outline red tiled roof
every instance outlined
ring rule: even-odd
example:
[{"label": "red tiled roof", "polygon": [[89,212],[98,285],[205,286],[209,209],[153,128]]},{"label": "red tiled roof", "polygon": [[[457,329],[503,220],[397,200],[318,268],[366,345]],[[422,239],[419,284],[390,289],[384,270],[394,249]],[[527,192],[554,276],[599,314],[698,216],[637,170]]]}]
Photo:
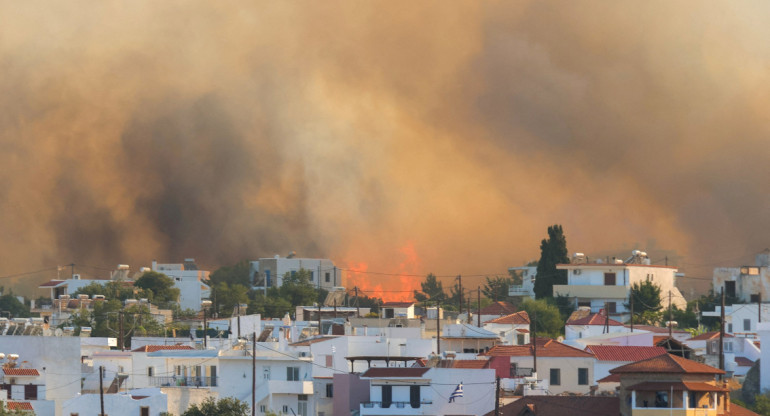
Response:
[{"label": "red tiled roof", "polygon": [[[607,318],[604,315],[596,313],[598,314],[592,314],[587,317],[575,319],[571,319],[567,321],[566,325],[595,325],[604,326]],[[609,326],[625,326],[622,323],[617,321],[610,318],[609,321]]]},{"label": "red tiled roof", "polygon": [[136,352],[154,352],[162,350],[192,350],[193,348],[187,345],[146,345],[133,350],[131,351]]},{"label": "red tiled roof", "polygon": [[27,410],[34,411],[34,409],[30,402],[19,402],[7,401],[6,403],[9,410]]},{"label": "red tiled roof", "polygon": [[21,368],[3,368],[4,374],[10,376],[38,376],[40,375],[37,369]]},{"label": "red tiled roof", "polygon": [[754,365],[754,361],[751,360],[745,357],[735,357],[735,361],[738,366],[750,367]]},{"label": "red tiled roof", "polygon": [[[571,416],[617,416],[619,413],[620,402],[618,397],[572,396],[526,396],[500,408],[500,414],[504,416],[516,416],[524,414],[532,414],[540,416],[561,415],[568,414]],[[496,414],[494,410],[484,416],[491,416]]]},{"label": "red tiled roof", "polygon": [[637,373],[651,373],[706,374],[725,374],[724,371],[713,367],[676,356],[670,354],[666,354],[618,367],[610,370],[610,374]]},{"label": "red tiled roof", "polygon": [[309,346],[309,345],[337,338],[339,336],[322,336],[318,337],[310,338],[300,341],[289,344],[292,346]]},{"label": "red tiled roof", "polygon": [[413,303],[415,302],[386,302],[382,304],[382,307],[399,308],[407,308],[415,304]]},{"label": "red tiled roof", "polygon": [[396,377],[401,378],[407,378],[420,377],[427,372],[431,368],[409,367],[372,367],[362,374],[361,377],[378,378]]},{"label": "red tiled roof", "polygon": [[597,380],[597,383],[612,382],[619,383],[620,381],[620,375],[618,374],[611,374],[601,379]]},{"label": "red tiled roof", "polygon": [[[718,339],[721,332],[717,331],[713,331],[711,332],[707,332],[691,338],[687,341],[709,340],[714,339]],[[734,337],[733,335],[726,333],[725,333],[724,337],[726,338],[730,338]]]},{"label": "red tiled roof", "polygon": [[731,403],[730,408],[730,412],[725,415],[729,416],[760,416],[759,414],[749,410],[732,402]]},{"label": "red tiled roof", "polygon": [[[669,330],[668,328],[659,327],[648,325],[638,325],[634,324],[634,330],[639,330],[651,332],[655,333],[668,334]],[[687,333],[687,331],[674,329],[672,332],[675,333]],[[625,325],[626,327],[630,327],[630,325]]]},{"label": "red tiled roof", "polygon": [[47,282],[40,285],[39,284],[39,288],[53,287],[58,285],[64,282],[64,280],[51,280]]},{"label": "red tiled roof", "polygon": [[709,392],[722,391],[728,391],[727,387],[722,387],[704,382],[674,382],[652,381],[647,381],[628,387],[627,390],[646,391],[667,391],[671,389],[675,391],[682,391],[686,390],[691,391],[705,391]]},{"label": "red tiled roof", "polygon": [[525,333],[529,333],[530,331],[528,329],[520,328],[515,330],[516,332]]},{"label": "red tiled roof", "polygon": [[[537,338],[537,353],[538,357],[594,357],[591,353],[578,349],[548,338]],[[526,345],[497,345],[493,347],[488,351],[479,355],[488,356],[533,356],[533,347],[530,343]]]},{"label": "red tiled roof", "polygon": [[530,319],[526,311],[520,311],[488,321],[484,323],[505,324],[530,324]]},{"label": "red tiled roof", "polygon": [[479,315],[496,315],[503,316],[512,314],[516,312],[517,308],[509,302],[501,301],[497,301],[483,308],[479,311]]},{"label": "red tiled roof", "polygon": [[452,368],[469,369],[483,369],[488,367],[489,362],[486,360],[454,360],[452,363]]},{"label": "red tiled roof", "polygon": [[589,345],[585,350],[594,354],[599,361],[627,361],[634,362],[666,354],[667,352],[665,348],[654,346],[650,347],[644,346],[627,346],[605,345]]}]

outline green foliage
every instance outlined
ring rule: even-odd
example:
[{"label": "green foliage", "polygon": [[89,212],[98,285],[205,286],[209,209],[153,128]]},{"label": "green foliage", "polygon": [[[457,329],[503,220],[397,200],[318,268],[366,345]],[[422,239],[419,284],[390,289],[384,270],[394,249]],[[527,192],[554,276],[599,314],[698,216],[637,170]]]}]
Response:
[{"label": "green foliage", "polygon": [[282,318],[288,312],[293,312],[293,305],[287,300],[281,297],[278,288],[269,288],[267,296],[262,292],[253,293],[253,298],[249,303],[247,313],[252,314],[259,314],[263,317]]},{"label": "green foliage", "polygon": [[231,266],[225,266],[218,269],[209,275],[209,280],[213,286],[222,283],[226,283],[229,285],[233,285],[238,284],[247,287],[251,287],[251,283],[249,274],[250,270],[250,262],[247,260],[243,260]]},{"label": "green foliage", "polygon": [[698,329],[698,318],[696,314],[693,309],[694,304],[689,301],[685,310],[681,310],[677,307],[673,306],[672,310],[673,320],[677,322],[678,326],[677,328],[685,330],[690,329]]},{"label": "green foliage", "polygon": [[229,284],[225,282],[219,282],[212,289],[212,297],[215,301],[213,306],[219,317],[227,317],[232,316],[235,309],[238,304],[248,303],[249,299],[248,295],[249,290],[246,286],[239,284]]},{"label": "green foliage", "polygon": [[119,337],[119,311],[123,309],[124,344],[130,347],[130,337],[135,336],[163,336],[164,328],[150,312],[148,307],[144,305],[133,305],[124,309],[121,301],[114,299],[113,300],[94,303],[93,310],[82,309],[72,314],[67,321],[58,326],[62,328],[70,325],[75,328],[75,334],[79,335],[81,327],[92,327],[91,337]]},{"label": "green foliage", "polygon": [[632,285],[630,296],[633,296],[635,314],[642,314],[649,311],[656,312],[660,311],[662,308],[660,295],[661,291],[659,286],[650,281],[645,281],[643,282],[637,282]]},{"label": "green foliage", "polygon": [[10,317],[30,317],[30,310],[29,306],[19,300],[13,293],[9,291],[9,293],[0,296],[0,310],[3,316],[7,316],[6,312],[10,313]]},{"label": "green foliage", "polygon": [[153,271],[147,271],[140,278],[135,281],[134,286],[144,290],[147,297],[154,303],[158,305],[167,305],[178,300],[180,294],[180,290],[174,286],[174,280],[164,274]]},{"label": "green foliage", "polygon": [[[104,295],[106,299],[115,299],[123,301],[127,299],[136,298],[135,288],[118,281],[111,281],[103,285],[95,282],[85,286],[76,291],[72,296],[75,298],[80,294],[87,294],[91,298],[95,295]],[[140,295],[144,296],[144,291]]]},{"label": "green foliage", "polygon": [[204,402],[199,405],[191,405],[181,416],[248,416],[250,408],[249,405],[245,402],[232,397],[227,397],[217,400],[212,397],[208,397]]},{"label": "green foliage", "polygon": [[301,269],[294,273],[286,273],[283,278],[283,284],[279,289],[281,297],[287,300],[292,306],[307,305],[311,305],[315,302],[318,295],[312,283],[311,272],[305,269]]},{"label": "green foliage", "polygon": [[378,316],[379,311],[383,301],[381,298],[372,297],[364,296],[359,292],[358,298],[352,297],[350,298],[350,302],[351,306],[355,307],[357,306],[363,308],[370,308],[372,313]]},{"label": "green foliage", "polygon": [[547,231],[548,235],[548,239],[542,239],[540,247],[542,253],[537,265],[537,272],[534,291],[537,299],[548,298],[553,297],[553,286],[556,284],[561,285],[567,283],[567,270],[557,270],[556,265],[569,263],[566,239],[563,233],[562,226],[557,224],[549,227]]},{"label": "green foliage", "polygon": [[531,299],[526,299],[521,303],[521,308],[527,312],[530,318],[531,323],[530,325],[536,329],[536,335],[539,336],[557,337],[563,333],[565,322],[561,318],[559,310],[552,300],[544,299],[533,300]]},{"label": "green foliage", "polygon": [[431,273],[426,276],[426,280],[421,283],[421,292],[415,291],[414,292],[415,299],[419,302],[423,302],[428,301],[433,302],[437,301],[442,302],[447,299],[446,293],[444,291],[442,282],[438,281],[434,274]]},{"label": "green foliage", "polygon": [[571,297],[565,296],[557,296],[554,298],[554,302],[559,311],[561,319],[566,322],[571,314],[575,311],[575,305]]},{"label": "green foliage", "polygon": [[504,301],[508,299],[509,287],[514,284],[514,278],[508,277],[495,276],[494,278],[486,277],[486,282],[482,288],[482,293],[488,298],[495,302],[498,301]]}]

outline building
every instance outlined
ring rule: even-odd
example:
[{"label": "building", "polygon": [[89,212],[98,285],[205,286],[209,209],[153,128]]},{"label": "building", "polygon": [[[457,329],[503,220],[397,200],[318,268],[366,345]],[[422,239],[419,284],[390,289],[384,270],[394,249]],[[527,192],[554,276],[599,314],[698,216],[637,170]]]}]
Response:
[{"label": "building", "polygon": [[210,272],[199,270],[193,258],[187,258],[183,263],[161,264],[153,260],[151,270],[157,272],[162,273],[174,280],[174,286],[180,290],[179,305],[182,309],[191,309],[197,311],[201,310],[203,300],[209,298],[210,294],[210,287],[204,282],[208,280]]},{"label": "building", "polygon": [[595,384],[599,380],[609,376],[612,369],[635,362],[667,354],[666,350],[662,347],[650,346],[629,346],[607,345],[591,345],[586,348],[586,351],[591,353],[596,357],[596,361],[594,369],[594,376]]},{"label": "building", "polygon": [[622,366],[611,370],[611,374],[620,376],[620,415],[625,416],[641,415],[645,416],[694,415],[711,416],[754,413],[730,403],[729,389],[722,383],[716,380],[716,376],[724,375],[724,371],[670,354],[666,354]]},{"label": "building", "polygon": [[652,265],[645,252],[634,250],[627,260],[615,259],[608,263],[598,260],[592,263],[588,263],[588,258],[581,253],[576,253],[570,264],[559,264],[556,269],[568,271],[568,285],[553,285],[553,296],[564,296],[574,299],[575,307],[585,306],[590,308],[592,312],[598,312],[603,309],[607,310],[610,316],[614,316],[621,321],[627,320],[630,315],[629,306],[629,296],[632,285],[650,281],[661,288],[661,297],[667,297],[670,291],[672,304],[682,309],[686,309],[686,301],[676,286],[676,278],[677,268],[668,266]]},{"label": "building", "polygon": [[736,267],[731,267],[715,268],[713,274],[713,290],[717,292],[724,290],[725,296],[733,298],[737,298],[743,303],[756,303],[762,299],[770,300],[770,249],[766,249],[755,256],[755,264]]},{"label": "building", "polygon": [[621,333],[630,332],[630,329],[625,327],[622,323],[607,317],[605,311],[601,309],[600,313],[591,313],[589,307],[582,307],[578,310],[573,312],[568,319],[565,325],[565,339],[568,340],[594,337],[600,335],[611,333]]},{"label": "building", "polygon": [[385,319],[394,318],[415,319],[414,302],[384,302],[381,307],[381,317]]},{"label": "building", "polygon": [[[739,336],[752,337],[756,337],[757,328],[757,324],[762,321],[770,320],[770,304],[761,304],[761,317],[759,309],[760,305],[756,303],[750,304],[739,304],[727,305],[725,308],[725,332]],[[703,311],[702,316],[721,317],[721,306],[716,306],[714,311]]]},{"label": "building", "polygon": [[[619,402],[617,397],[571,396],[527,396],[505,405],[500,408],[500,416],[550,416],[568,414],[571,416],[618,416]],[[495,412],[490,412],[484,416],[495,416]]]},{"label": "building", "polygon": [[487,321],[483,324],[483,328],[488,331],[498,334],[503,344],[514,345],[524,345],[529,343],[530,329],[530,319],[526,311],[521,311],[512,314]]},{"label": "building", "polygon": [[534,300],[535,296],[534,289],[537,271],[537,266],[525,266],[523,267],[514,267],[507,269],[511,272],[519,273],[522,279],[522,283],[519,285],[513,285],[509,286],[509,296],[514,297],[528,297]]},{"label": "building", "polygon": [[496,301],[482,308],[478,311],[478,315],[480,315],[480,320],[482,324],[488,321],[498,318],[510,315],[517,312],[517,308],[509,302],[501,301]]},{"label": "building", "polygon": [[326,259],[298,258],[292,254],[286,257],[276,256],[272,258],[260,258],[259,260],[250,262],[250,275],[253,288],[264,290],[268,287],[282,287],[284,275],[296,273],[302,270],[307,270],[310,274],[310,279],[313,286],[330,291],[336,287],[344,287],[343,271],[334,264],[332,260]]}]

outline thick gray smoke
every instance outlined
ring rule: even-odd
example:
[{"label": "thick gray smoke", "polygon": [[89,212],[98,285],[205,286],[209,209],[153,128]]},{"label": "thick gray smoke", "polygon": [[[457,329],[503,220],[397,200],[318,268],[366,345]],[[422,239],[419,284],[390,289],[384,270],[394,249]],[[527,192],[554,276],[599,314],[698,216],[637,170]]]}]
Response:
[{"label": "thick gray smoke", "polygon": [[[147,264],[152,260],[175,261],[192,256],[208,267],[295,250],[302,256],[328,256],[344,267],[403,273],[493,274],[535,258],[548,224],[563,223],[571,251],[624,254],[632,248],[646,249],[656,261],[666,256],[694,277],[708,277],[713,266],[744,263],[767,245],[770,199],[765,183],[770,174],[768,132],[770,39],[767,3],[718,4],[655,2],[594,2],[436,3],[351,2],[347,3],[107,2],[7,2],[0,2],[0,227],[0,275],[73,262],[86,265]],[[403,288],[404,278],[376,283]],[[52,276],[34,275],[26,278],[34,284]]]}]

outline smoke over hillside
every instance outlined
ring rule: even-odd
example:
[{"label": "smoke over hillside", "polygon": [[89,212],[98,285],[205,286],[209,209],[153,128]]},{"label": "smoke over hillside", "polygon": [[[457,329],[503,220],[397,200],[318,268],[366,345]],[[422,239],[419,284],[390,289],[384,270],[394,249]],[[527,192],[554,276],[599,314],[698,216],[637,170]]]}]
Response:
[{"label": "smoke over hillside", "polygon": [[[0,195],[0,275],[66,263],[147,265],[151,259],[175,262],[192,255],[207,267],[295,250],[302,256],[328,256],[344,267],[399,273],[492,274],[534,258],[548,225],[562,223],[572,252],[644,248],[657,260],[665,254],[694,276],[710,276],[711,267],[749,261],[751,253],[769,246],[768,142],[770,30],[766,23],[770,6],[762,2],[718,5],[659,2],[533,2],[466,4],[369,2],[364,3],[116,2],[0,2]],[[378,285],[402,289],[409,279],[376,277]],[[51,276],[29,276],[36,283]]]}]

